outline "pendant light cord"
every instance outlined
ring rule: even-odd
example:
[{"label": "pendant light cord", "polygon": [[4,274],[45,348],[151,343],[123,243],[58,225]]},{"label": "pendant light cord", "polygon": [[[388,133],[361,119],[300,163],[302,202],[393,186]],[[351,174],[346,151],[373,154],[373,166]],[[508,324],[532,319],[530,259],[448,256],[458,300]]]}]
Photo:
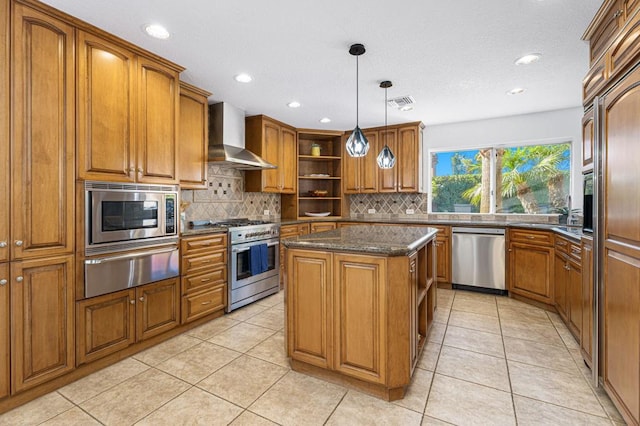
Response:
[{"label": "pendant light cord", "polygon": [[356,127],[359,127],[359,84],[358,80],[359,74],[359,56],[356,56]]},{"label": "pendant light cord", "polygon": [[387,114],[388,105],[387,96],[387,87],[385,87],[385,147],[388,147],[387,142],[388,133]]}]

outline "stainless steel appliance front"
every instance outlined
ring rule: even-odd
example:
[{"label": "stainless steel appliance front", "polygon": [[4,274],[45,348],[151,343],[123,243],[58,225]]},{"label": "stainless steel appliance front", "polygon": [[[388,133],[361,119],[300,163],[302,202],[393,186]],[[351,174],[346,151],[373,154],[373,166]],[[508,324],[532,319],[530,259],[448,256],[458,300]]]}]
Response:
[{"label": "stainless steel appliance front", "polygon": [[85,297],[87,298],[101,295],[161,280],[175,277],[179,275],[179,249],[175,244],[171,246],[134,252],[124,253],[96,258],[85,259],[84,263],[85,281]]},{"label": "stainless steel appliance front", "polygon": [[[178,188],[174,186],[111,183],[107,182],[85,182],[86,223],[86,249],[102,247],[106,244],[129,242],[139,240],[157,240],[167,237],[177,237],[176,211],[178,203]],[[152,244],[163,243],[158,241]]]},{"label": "stainless steel appliance front", "polygon": [[505,292],[505,229],[485,228],[475,228],[453,227],[452,232],[452,284],[456,286],[462,285],[497,290],[501,292]]}]

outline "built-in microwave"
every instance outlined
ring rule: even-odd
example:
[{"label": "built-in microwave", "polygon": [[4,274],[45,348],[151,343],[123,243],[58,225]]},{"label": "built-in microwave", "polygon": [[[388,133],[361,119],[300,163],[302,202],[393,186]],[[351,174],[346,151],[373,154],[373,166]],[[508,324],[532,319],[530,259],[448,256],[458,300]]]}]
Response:
[{"label": "built-in microwave", "polygon": [[589,172],[584,175],[583,190],[583,232],[593,233],[593,208],[594,210],[593,201],[594,187],[593,176],[593,172]]},{"label": "built-in microwave", "polygon": [[138,240],[161,240],[167,237],[177,237],[177,224],[176,211],[178,204],[178,187],[169,185],[124,184],[118,183],[86,181],[85,186],[85,198],[86,212],[85,216],[86,246],[88,248],[119,242],[128,242]]}]

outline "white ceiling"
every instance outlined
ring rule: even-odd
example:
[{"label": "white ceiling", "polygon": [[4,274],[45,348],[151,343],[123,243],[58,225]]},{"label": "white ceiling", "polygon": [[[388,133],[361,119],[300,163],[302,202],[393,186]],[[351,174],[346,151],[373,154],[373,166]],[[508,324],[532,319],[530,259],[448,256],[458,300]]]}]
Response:
[{"label": "white ceiling", "polygon": [[[603,0],[460,0],[456,1],[416,0],[387,1],[383,0],[184,0],[43,0],[48,4],[167,58],[187,68],[181,79],[213,92],[210,102],[223,100],[245,109],[248,115],[265,114],[298,127],[310,128],[351,129],[355,124],[355,58],[347,52],[352,43],[363,43],[368,51],[360,59],[360,127],[370,127],[384,124],[384,91],[378,83],[387,78],[393,82],[388,98],[411,95],[417,102],[413,111],[405,112],[389,109],[389,124],[421,120],[427,125],[512,115],[581,106],[581,82],[588,69],[588,49],[581,36]],[[150,38],[141,29],[145,23],[158,23],[167,27],[173,36],[163,41]],[[542,61],[526,66],[514,66],[515,58],[531,52],[543,53]],[[254,81],[248,84],[237,83],[232,77],[241,72],[252,74]],[[512,97],[504,94],[513,87],[525,87],[527,92]],[[292,100],[300,101],[303,107],[293,110],[285,105]],[[317,120],[326,116],[333,121],[323,125]]]}]

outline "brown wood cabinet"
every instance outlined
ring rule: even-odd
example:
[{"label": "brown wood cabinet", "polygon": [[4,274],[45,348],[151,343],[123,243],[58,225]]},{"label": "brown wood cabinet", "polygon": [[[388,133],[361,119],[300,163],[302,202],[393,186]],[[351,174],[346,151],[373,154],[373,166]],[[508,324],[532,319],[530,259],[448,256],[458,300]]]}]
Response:
[{"label": "brown wood cabinet", "polygon": [[580,342],[583,358],[589,366],[592,366],[593,347],[594,291],[593,266],[594,255],[593,250],[593,242],[592,238],[583,236],[581,241],[582,261],[582,312],[583,312]]},{"label": "brown wood cabinet", "polygon": [[578,342],[580,342],[583,324],[583,296],[582,269],[580,264],[581,256],[581,249],[578,243],[577,244],[555,234],[554,289],[555,306],[559,313]]},{"label": "brown wood cabinet", "polygon": [[582,120],[582,163],[583,169],[593,169],[594,137],[594,111],[592,109],[586,112]]},{"label": "brown wood cabinet", "polygon": [[78,34],[78,175],[79,179],[155,183],[177,183],[177,174],[179,86],[178,73],[183,69],[135,53],[129,47],[115,38],[104,34],[98,35],[80,30]]},{"label": "brown wood cabinet", "polygon": [[420,185],[421,171],[422,173],[421,161],[422,129],[424,125],[420,124],[406,126],[398,128],[398,144],[397,165],[398,169],[397,174],[398,178],[397,185],[397,192],[418,192],[421,190]]},{"label": "brown wood cabinet", "polygon": [[451,256],[451,226],[427,225],[438,229],[438,233],[436,237],[436,243],[435,243],[437,254],[437,268],[436,266],[437,280],[438,284],[450,284],[451,282],[452,271]]},{"label": "brown wood cabinet", "polygon": [[[378,140],[379,136],[377,131],[364,130],[363,132],[370,145],[369,151],[365,157],[351,157],[344,148],[342,152],[344,194],[366,193],[374,193],[378,192],[378,183],[379,169],[376,160],[379,145]],[[343,135],[344,147],[346,142],[350,134]]]},{"label": "brown wood cabinet", "polygon": [[[301,235],[305,235],[310,233],[310,223],[298,223],[300,224],[285,225],[280,227],[280,240],[290,237]],[[285,247],[280,243],[280,289],[284,289],[286,278],[286,266]]]},{"label": "brown wood cabinet", "polygon": [[379,169],[378,172],[379,179],[378,188],[378,192],[384,193],[385,192],[397,192],[397,188],[399,164],[398,157],[399,153],[398,148],[398,129],[390,129],[388,130],[381,130],[379,133],[380,140],[374,154],[376,158],[386,143],[396,157],[396,165],[390,169]]},{"label": "brown wood cabinet", "polygon": [[322,232],[330,230],[336,229],[336,222],[331,222],[317,221],[319,222],[314,222],[310,223],[310,233]]},{"label": "brown wood cabinet", "polygon": [[287,249],[287,350],[294,370],[309,371],[307,366],[313,366],[312,373],[350,379],[352,384],[387,400],[402,398],[428,334],[436,297],[433,272],[434,249],[431,241],[411,256],[390,257],[296,249]]},{"label": "brown wood cabinet", "polygon": [[181,189],[207,189],[208,127],[209,116],[208,99],[211,93],[180,81],[180,103],[178,169],[180,186]]},{"label": "brown wood cabinet", "polygon": [[11,259],[23,259],[72,253],[74,240],[74,197],[75,95],[74,29],[62,21],[18,3],[13,3],[12,19],[11,96],[11,114],[12,118],[10,174],[11,200]]},{"label": "brown wood cabinet", "polygon": [[587,32],[586,38],[590,41],[590,59],[591,63],[598,59],[606,50],[613,37],[615,36],[624,23],[625,18],[624,11],[624,0],[616,0],[612,1],[608,1],[608,5],[598,12],[600,16],[597,22],[591,25]]},{"label": "brown wood cabinet", "polygon": [[633,424],[640,423],[640,309],[640,223],[636,212],[640,211],[640,170],[637,165],[637,159],[640,155],[640,145],[636,142],[640,125],[640,84],[640,70],[636,70],[625,77],[604,99],[602,148],[604,161],[604,217],[603,302],[603,355],[604,359],[603,376],[605,388],[627,422]]},{"label": "brown wood cabinet", "polygon": [[75,343],[74,316],[73,256],[69,255],[48,259],[29,260],[11,263],[10,283],[11,293],[11,387],[12,393],[23,391],[62,375],[74,369],[74,347]]},{"label": "brown wood cabinet", "polygon": [[169,330],[179,325],[180,321],[180,304],[179,281],[176,277],[138,287],[80,301],[76,303],[77,317],[77,365],[90,362],[121,350],[138,341],[144,340]]},{"label": "brown wood cabinet", "polygon": [[10,108],[10,48],[10,0],[0,0],[0,110],[4,112],[0,116],[0,139],[6,142],[0,143],[0,179],[0,202],[5,207],[0,210],[0,262],[8,261],[10,257],[10,223],[9,208],[7,208],[10,204],[10,185],[9,181],[10,177],[10,154],[9,150],[10,130],[10,118],[9,114]]},{"label": "brown wood cabinet", "polygon": [[520,229],[509,229],[509,238],[508,260],[509,268],[509,290],[512,294],[523,296],[550,305],[554,305],[554,294],[552,282],[554,275],[554,249],[552,243],[553,235],[549,232],[536,231]]},{"label": "brown wood cabinet", "polygon": [[9,263],[0,263],[0,344],[4,349],[0,351],[0,399],[9,395],[10,389],[10,313],[10,303],[9,284],[10,280],[9,267]]},{"label": "brown wood cabinet", "polygon": [[227,233],[221,233],[212,235],[196,236],[183,238],[181,242],[181,269],[182,323],[187,323],[202,317],[218,312],[222,313],[227,305],[228,280],[227,253]]},{"label": "brown wood cabinet", "polygon": [[272,164],[277,165],[276,169],[245,171],[245,190],[249,192],[264,192],[288,194],[295,194],[297,189],[297,148],[296,133],[294,128],[265,116],[261,115],[246,118],[246,148],[253,152]]}]

